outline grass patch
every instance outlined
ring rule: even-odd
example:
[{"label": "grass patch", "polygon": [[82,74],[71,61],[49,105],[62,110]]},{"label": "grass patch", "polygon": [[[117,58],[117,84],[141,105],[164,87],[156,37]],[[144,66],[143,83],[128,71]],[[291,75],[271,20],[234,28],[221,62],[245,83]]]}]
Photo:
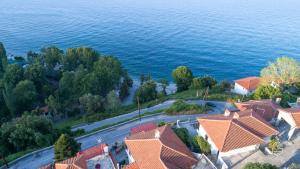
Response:
[{"label": "grass patch", "polygon": [[172,115],[187,114],[203,114],[208,112],[211,108],[205,105],[202,106],[194,104],[189,104],[182,100],[178,100],[172,104],[167,110],[166,108],[166,114]]}]

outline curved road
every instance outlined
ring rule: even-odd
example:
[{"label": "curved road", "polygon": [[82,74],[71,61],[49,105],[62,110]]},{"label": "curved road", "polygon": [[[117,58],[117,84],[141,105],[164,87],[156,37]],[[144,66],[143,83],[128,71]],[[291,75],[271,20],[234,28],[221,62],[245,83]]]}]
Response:
[{"label": "curved road", "polygon": [[[98,144],[97,140],[101,139],[103,143],[107,143],[107,144],[111,145],[117,141],[122,142],[127,134],[128,135],[131,128],[135,127],[140,124],[140,120],[138,120],[131,122],[108,130],[96,132],[88,136],[85,136],[75,139],[80,143],[83,150]],[[10,165],[10,168],[15,169],[29,169],[38,168],[42,166],[52,162],[54,156],[53,147],[42,151],[37,154],[36,153],[28,156]],[[180,115],[176,116],[160,115],[142,118],[141,123],[149,122],[153,122],[157,123],[161,121],[171,122],[175,122],[177,120],[185,120],[187,119],[194,120],[203,114],[197,115]],[[76,129],[81,128],[89,131],[100,126],[117,122],[126,119],[134,117],[139,114],[136,110],[134,112],[109,119],[102,121],[97,122],[75,128]],[[168,107],[175,101],[167,101],[153,107],[142,110],[142,113],[163,109]],[[226,104],[225,102],[212,102],[217,106],[209,113],[222,113]],[[203,101],[199,100],[195,100],[193,101],[189,101],[187,102],[198,104],[203,104]]]}]

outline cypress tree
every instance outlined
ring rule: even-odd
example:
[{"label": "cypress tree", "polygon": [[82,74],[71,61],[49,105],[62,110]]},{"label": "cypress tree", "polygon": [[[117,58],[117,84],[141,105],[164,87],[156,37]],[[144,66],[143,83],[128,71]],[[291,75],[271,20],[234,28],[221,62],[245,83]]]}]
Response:
[{"label": "cypress tree", "polygon": [[54,149],[55,161],[61,161],[68,158],[75,156],[76,154],[80,149],[80,144],[76,142],[73,138],[66,134],[62,134],[59,138],[54,145]]}]

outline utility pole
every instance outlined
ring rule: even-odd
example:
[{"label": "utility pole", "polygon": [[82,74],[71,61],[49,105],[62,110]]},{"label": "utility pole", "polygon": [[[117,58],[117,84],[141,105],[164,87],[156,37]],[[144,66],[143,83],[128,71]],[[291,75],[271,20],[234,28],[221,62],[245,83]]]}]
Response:
[{"label": "utility pole", "polygon": [[137,99],[138,109],[140,122],[141,125],[141,114],[140,110],[141,112],[140,107],[139,96],[137,96]]}]

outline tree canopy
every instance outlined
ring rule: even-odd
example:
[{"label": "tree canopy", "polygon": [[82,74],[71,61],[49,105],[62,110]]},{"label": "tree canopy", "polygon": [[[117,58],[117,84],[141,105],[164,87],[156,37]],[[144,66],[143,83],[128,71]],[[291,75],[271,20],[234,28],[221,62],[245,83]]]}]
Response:
[{"label": "tree canopy", "polygon": [[68,158],[75,156],[76,154],[80,149],[80,144],[78,143],[71,137],[67,134],[62,134],[56,142],[55,141],[54,148],[54,155],[55,161],[61,161]]},{"label": "tree canopy", "polygon": [[188,67],[184,66],[180,66],[173,70],[172,75],[173,79],[176,84],[177,88],[177,92],[183,91],[188,89],[190,86],[192,82],[193,77],[193,73],[192,72]]},{"label": "tree canopy", "polygon": [[278,169],[280,168],[276,166],[268,163],[250,163],[246,164],[243,168],[244,169]]},{"label": "tree canopy", "polygon": [[291,85],[300,82],[300,64],[295,59],[291,58],[284,56],[286,57],[281,57],[276,60],[275,62],[271,63],[265,68],[261,70],[261,83],[265,85],[269,84],[274,83],[278,85]]}]

